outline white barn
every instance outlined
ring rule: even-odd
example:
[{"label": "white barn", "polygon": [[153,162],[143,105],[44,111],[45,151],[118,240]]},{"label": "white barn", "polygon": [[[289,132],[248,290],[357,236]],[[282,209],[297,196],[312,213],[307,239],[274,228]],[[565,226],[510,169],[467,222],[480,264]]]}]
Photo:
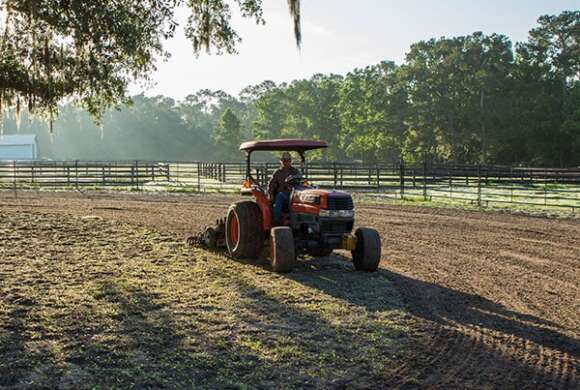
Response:
[{"label": "white barn", "polygon": [[17,134],[15,135],[6,135],[0,136],[0,160],[36,160],[38,157],[38,148],[35,134]]}]

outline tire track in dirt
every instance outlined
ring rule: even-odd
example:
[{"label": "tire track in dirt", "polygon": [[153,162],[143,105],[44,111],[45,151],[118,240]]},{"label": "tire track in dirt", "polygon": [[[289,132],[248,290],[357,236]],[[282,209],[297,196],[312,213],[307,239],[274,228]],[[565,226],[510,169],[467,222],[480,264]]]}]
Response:
[{"label": "tire track in dirt", "polygon": [[[374,207],[367,210],[365,225],[380,226],[383,240],[384,266],[391,271],[390,279],[395,282],[413,311],[415,326],[426,330],[416,336],[414,352],[406,356],[412,368],[406,372],[413,379],[413,373],[426,371],[431,374],[416,374],[422,377],[440,378],[427,383],[435,388],[453,384],[438,372],[452,373],[460,383],[486,387],[576,388],[579,384],[580,350],[578,338],[579,320],[578,316],[580,252],[580,225],[578,221],[545,219],[499,214],[460,212],[453,210],[403,210],[398,207]],[[478,313],[472,305],[463,303],[472,295],[485,299],[482,306],[489,314]],[[493,373],[473,382],[470,378],[477,377],[476,368]],[[424,355],[437,357],[414,365]],[[517,254],[515,258],[507,258],[501,250]],[[474,344],[461,339],[466,334]],[[440,290],[438,295],[433,293],[433,285]],[[540,241],[531,246],[526,240]],[[486,345],[489,351],[481,350],[480,345]],[[543,259],[541,264],[528,260]],[[441,327],[448,328],[447,332],[438,331]],[[403,387],[413,382],[398,383]],[[406,216],[408,223],[400,223]],[[485,326],[477,326],[484,319]],[[463,359],[457,361],[458,353]],[[491,358],[496,353],[499,359]]]},{"label": "tire track in dirt", "polygon": [[[580,388],[580,220],[558,220],[497,213],[428,208],[415,206],[357,205],[357,224],[378,228],[383,242],[382,274],[395,284],[406,302],[409,315],[407,320],[411,333],[408,348],[400,353],[401,366],[386,368],[393,375],[393,388],[423,387],[442,388]],[[90,198],[77,194],[23,195],[21,200],[1,194],[0,203],[10,204],[10,209],[19,208],[85,215],[90,214],[146,225],[180,234],[193,233],[225,214],[226,207],[237,197],[227,196],[187,196],[107,194],[89,194]]]}]

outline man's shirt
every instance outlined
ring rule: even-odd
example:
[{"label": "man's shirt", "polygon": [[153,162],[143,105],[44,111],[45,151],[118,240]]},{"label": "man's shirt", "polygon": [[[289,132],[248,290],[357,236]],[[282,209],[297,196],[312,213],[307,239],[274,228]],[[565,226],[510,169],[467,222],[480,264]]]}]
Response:
[{"label": "man's shirt", "polygon": [[292,188],[285,182],[286,178],[293,175],[299,175],[301,171],[291,166],[287,168],[282,167],[275,171],[268,185],[268,192],[273,200],[275,196],[278,192],[291,192]]}]

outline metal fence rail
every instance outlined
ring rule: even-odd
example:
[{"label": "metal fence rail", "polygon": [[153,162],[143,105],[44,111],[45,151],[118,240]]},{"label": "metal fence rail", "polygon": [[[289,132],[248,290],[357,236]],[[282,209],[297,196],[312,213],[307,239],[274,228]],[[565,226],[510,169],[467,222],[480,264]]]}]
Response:
[{"label": "metal fence rail", "polygon": [[[368,165],[334,162],[314,162],[306,165],[302,172],[313,184],[323,188],[333,188],[371,194],[375,196],[426,200],[443,199],[468,202],[480,205],[487,205],[491,203],[568,208],[575,210],[580,207],[580,168],[570,169],[558,169],[450,164],[424,164],[408,166],[404,163]],[[21,190],[31,189],[102,188],[113,187],[132,190],[201,191],[237,192],[245,176],[245,163],[219,163],[170,161],[0,161],[0,189]],[[276,168],[278,163],[254,162],[251,167],[252,176],[264,186]]]}]

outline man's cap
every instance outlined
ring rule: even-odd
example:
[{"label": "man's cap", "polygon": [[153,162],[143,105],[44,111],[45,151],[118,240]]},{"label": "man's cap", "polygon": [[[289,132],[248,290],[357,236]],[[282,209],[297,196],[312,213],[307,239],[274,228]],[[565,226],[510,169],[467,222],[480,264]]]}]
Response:
[{"label": "man's cap", "polygon": [[283,154],[282,152],[281,159],[284,160],[291,160],[292,158],[290,153],[288,152],[284,152]]}]

